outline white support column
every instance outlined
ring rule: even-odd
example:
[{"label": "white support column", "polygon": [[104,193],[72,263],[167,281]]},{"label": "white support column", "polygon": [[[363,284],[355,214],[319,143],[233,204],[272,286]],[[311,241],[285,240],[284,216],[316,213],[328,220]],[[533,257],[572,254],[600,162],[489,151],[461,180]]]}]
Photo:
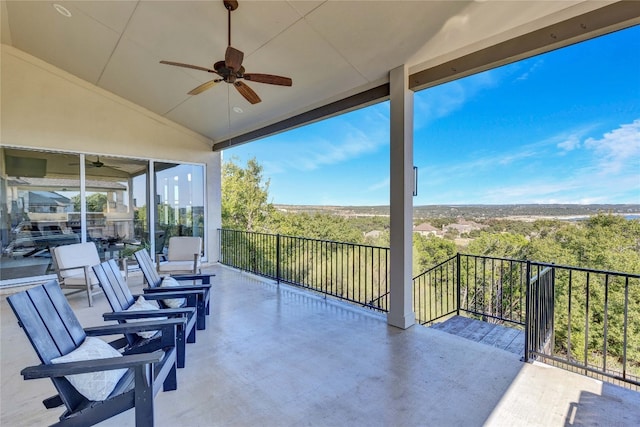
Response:
[{"label": "white support column", "polygon": [[387,318],[390,325],[401,328],[406,329],[415,324],[415,315],[412,302],[412,265],[413,183],[413,92],[408,89],[408,68],[404,65],[390,71],[390,260],[390,295],[389,312]]}]

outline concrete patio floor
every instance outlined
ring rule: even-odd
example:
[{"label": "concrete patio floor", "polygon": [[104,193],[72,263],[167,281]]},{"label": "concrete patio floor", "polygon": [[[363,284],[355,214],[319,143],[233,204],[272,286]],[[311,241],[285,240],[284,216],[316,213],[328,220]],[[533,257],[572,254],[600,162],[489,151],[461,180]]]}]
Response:
[{"label": "concrete patio floor", "polygon": [[[542,364],[521,363],[517,354],[433,329],[416,325],[405,331],[386,325],[385,316],[268,281],[218,265],[207,268],[215,273],[211,310],[206,331],[198,331],[196,344],[188,344],[186,368],[178,370],[178,390],[158,393],[155,400],[155,425],[160,426],[574,426],[640,426],[640,393]],[[6,301],[9,290],[3,290],[1,304],[1,375],[0,426],[32,426],[54,424],[62,409],[44,409],[41,401],[55,393],[50,380],[22,380],[19,371],[26,366],[38,364],[38,360]],[[88,308],[85,295],[78,294],[68,297],[83,326],[100,325],[102,313],[110,311],[104,295],[96,295],[94,307]],[[133,426],[135,413],[131,410],[103,422],[100,426]],[[141,277],[133,274],[129,283],[134,293],[141,288]]]}]

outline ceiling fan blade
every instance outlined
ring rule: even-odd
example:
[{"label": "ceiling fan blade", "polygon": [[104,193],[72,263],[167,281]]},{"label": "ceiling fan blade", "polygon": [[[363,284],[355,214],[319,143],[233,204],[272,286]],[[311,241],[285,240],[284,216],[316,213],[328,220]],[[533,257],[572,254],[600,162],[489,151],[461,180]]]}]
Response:
[{"label": "ceiling fan blade", "polygon": [[238,91],[246,100],[252,104],[256,104],[262,101],[260,98],[248,85],[241,81],[237,81],[233,83],[235,87]]},{"label": "ceiling fan blade", "polygon": [[234,71],[238,71],[242,65],[243,57],[244,56],[243,52],[236,49],[229,45],[226,50],[225,57],[225,63],[226,67]]},{"label": "ceiling fan blade", "polygon": [[212,80],[202,84],[188,92],[189,95],[195,95],[199,94],[212,87],[220,81],[221,80]]},{"label": "ceiling fan blade", "polygon": [[268,84],[277,85],[288,86],[292,86],[292,80],[291,78],[274,75],[266,74],[252,73],[248,73],[243,75],[244,79],[251,81]]},{"label": "ceiling fan blade", "polygon": [[207,68],[194,65],[181,63],[177,62],[161,60],[160,63],[163,64],[181,67],[194,69],[208,72],[218,74],[215,70]]}]

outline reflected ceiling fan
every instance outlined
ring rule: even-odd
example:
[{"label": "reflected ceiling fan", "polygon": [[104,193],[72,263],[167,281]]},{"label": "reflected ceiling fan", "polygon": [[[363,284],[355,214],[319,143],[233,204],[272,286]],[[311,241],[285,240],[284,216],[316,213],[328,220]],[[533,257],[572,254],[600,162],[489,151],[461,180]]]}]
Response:
[{"label": "reflected ceiling fan", "polygon": [[223,81],[233,85],[237,90],[246,100],[252,104],[256,104],[262,101],[260,98],[243,80],[275,85],[288,86],[292,86],[292,78],[268,74],[250,73],[245,73],[245,69],[242,65],[244,53],[236,49],[231,46],[231,12],[238,8],[238,1],[234,0],[223,0],[224,5],[228,12],[228,46],[225,53],[225,59],[214,63],[213,69],[193,65],[170,61],[161,61],[159,63],[204,71],[218,75],[220,77],[202,84],[187,93],[193,95],[199,94],[212,87],[216,84]]},{"label": "reflected ceiling fan", "polygon": [[[90,161],[86,156],[85,159],[85,166],[89,168],[100,168],[105,167],[114,169],[118,169],[118,167],[116,166],[108,166],[104,163],[101,161],[99,156],[96,156],[96,160],[94,161]],[[74,163],[69,163],[69,165],[78,165],[80,164],[76,162]]]}]

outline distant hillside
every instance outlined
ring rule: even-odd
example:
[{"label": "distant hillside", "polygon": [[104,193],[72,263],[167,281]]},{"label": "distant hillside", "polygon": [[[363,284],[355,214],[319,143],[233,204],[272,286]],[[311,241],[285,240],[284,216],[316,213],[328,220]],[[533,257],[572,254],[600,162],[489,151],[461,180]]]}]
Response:
[{"label": "distant hillside", "polygon": [[[414,218],[431,218],[454,217],[477,218],[526,217],[579,217],[588,216],[600,213],[609,213],[625,215],[634,214],[640,214],[640,204],[593,204],[589,205],[567,204],[527,204],[523,205],[427,205],[414,207]],[[327,206],[293,205],[274,205],[277,210],[298,213],[322,213],[346,216],[389,216],[389,206]]]}]

